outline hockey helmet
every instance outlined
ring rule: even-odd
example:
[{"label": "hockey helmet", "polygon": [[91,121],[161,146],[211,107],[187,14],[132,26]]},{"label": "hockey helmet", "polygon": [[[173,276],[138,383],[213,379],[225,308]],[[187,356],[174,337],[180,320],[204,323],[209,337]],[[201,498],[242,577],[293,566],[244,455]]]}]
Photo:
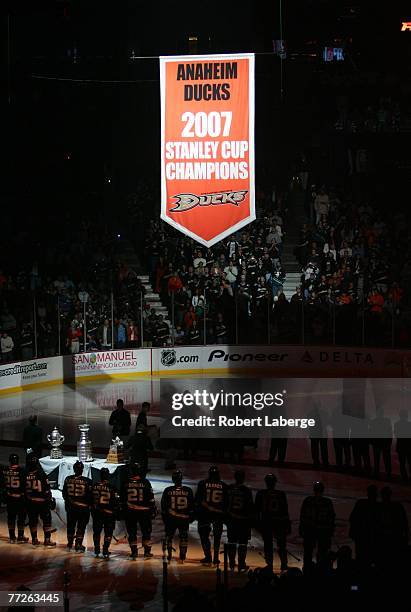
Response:
[{"label": "hockey helmet", "polygon": [[245,480],[245,471],[240,469],[241,470],[236,470],[234,473],[234,477],[236,484],[243,484]]},{"label": "hockey helmet", "polygon": [[215,482],[220,480],[220,474],[219,470],[217,466],[214,465],[209,468],[209,478],[210,480]]},{"label": "hockey helmet", "polygon": [[274,474],[270,473],[265,476],[264,480],[266,484],[267,488],[274,488],[277,482],[277,478]]},{"label": "hockey helmet", "polygon": [[74,473],[76,476],[80,476],[83,472],[84,466],[83,462],[82,462],[78,460],[74,463],[73,468]]},{"label": "hockey helmet", "polygon": [[27,465],[29,469],[35,469],[38,467],[39,463],[37,456],[32,453],[27,455]]},{"label": "hockey helmet", "polygon": [[181,470],[175,470],[172,474],[172,479],[173,483],[177,485],[181,485],[183,478],[183,474]]},{"label": "hockey helmet", "polygon": [[132,476],[139,476],[141,477],[143,472],[142,467],[140,463],[136,462],[137,463],[131,463],[130,466],[130,471]]},{"label": "hockey helmet", "polygon": [[9,464],[12,465],[18,465],[19,463],[19,456],[16,454],[10,454],[9,459]]},{"label": "hockey helmet", "polygon": [[317,481],[313,483],[313,490],[315,493],[319,493],[321,494],[324,492],[325,488],[323,483],[319,481]]}]

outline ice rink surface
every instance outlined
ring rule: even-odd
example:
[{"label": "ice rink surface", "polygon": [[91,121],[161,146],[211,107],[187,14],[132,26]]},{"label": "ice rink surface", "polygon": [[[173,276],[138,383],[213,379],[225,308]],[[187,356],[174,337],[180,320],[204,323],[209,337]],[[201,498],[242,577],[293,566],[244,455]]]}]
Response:
[{"label": "ice rink surface", "polygon": [[[53,524],[58,530],[54,537],[58,544],[55,549],[33,548],[31,544],[15,545],[8,543],[5,509],[0,514],[0,590],[15,589],[22,585],[38,590],[62,590],[64,571],[71,573],[70,610],[160,610],[161,606],[163,525],[160,514],[155,518],[153,529],[153,559],[132,561],[128,559],[129,549],[125,539],[124,524],[118,522],[115,534],[118,542],[113,540],[111,560],[95,559],[93,553],[91,523],[87,529],[85,541],[87,548],[86,554],[70,553],[65,550],[65,514],[60,492],[56,491],[58,516],[53,511]],[[142,401],[151,401],[156,394],[156,380],[123,380],[109,383],[85,383],[75,386],[58,386],[0,396],[0,439],[10,441],[9,445],[0,447],[0,462],[5,463],[12,449],[23,455],[23,450],[15,447],[30,414],[37,414],[45,435],[57,425],[69,444],[74,445],[79,437],[78,424],[87,422],[91,425],[90,436],[94,447],[108,448],[111,437],[108,419],[117,399],[122,398],[133,417],[139,410]],[[310,493],[313,481],[322,480],[326,487],[326,494],[333,499],[337,517],[337,528],[333,543],[334,550],[343,544],[352,544],[348,537],[348,518],[356,499],[364,495],[370,480],[334,471],[315,471],[311,466],[307,440],[289,441],[289,465],[270,468],[262,463],[268,454],[268,440],[263,440],[257,450],[247,449],[242,467],[246,471],[247,483],[255,492],[262,487],[265,473],[274,472],[278,478],[278,487],[287,492],[293,531],[289,538],[290,566],[301,567],[302,543],[298,535],[298,517],[303,498]],[[188,558],[184,566],[172,561],[169,565],[169,598],[171,603],[177,600],[184,586],[195,585],[212,595],[216,589],[216,568],[205,568],[199,564],[202,554],[197,532],[197,523],[192,523],[190,530]],[[164,458],[150,459],[148,477],[151,481],[158,504],[163,490],[171,482],[171,472],[164,469]],[[195,487],[198,480],[206,476],[212,457],[202,456],[200,461],[177,461],[178,467],[184,472],[185,484]],[[261,537],[253,530],[247,561],[252,568],[264,566]],[[393,483],[394,498],[403,502],[411,518],[411,487]],[[228,483],[233,482],[233,473],[237,466],[230,463],[220,463],[221,477]],[[243,584],[247,581],[247,575],[230,575],[230,585]],[[160,418],[154,405],[148,419],[150,425],[160,425]],[[333,456],[330,443],[330,457],[332,462]],[[279,569],[278,557],[274,568]],[[71,456],[75,451],[66,451]]]}]

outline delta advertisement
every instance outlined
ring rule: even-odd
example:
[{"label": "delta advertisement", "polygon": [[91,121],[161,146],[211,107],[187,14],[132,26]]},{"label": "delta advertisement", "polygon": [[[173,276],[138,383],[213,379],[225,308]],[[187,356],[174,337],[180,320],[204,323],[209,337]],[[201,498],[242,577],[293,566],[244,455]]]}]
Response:
[{"label": "delta advertisement", "polygon": [[258,371],[267,376],[283,375],[308,377],[317,375],[326,376],[381,376],[390,377],[407,375],[403,367],[407,362],[405,352],[362,348],[317,346],[319,347],[287,346],[237,346],[217,345],[201,347],[178,347],[153,350],[152,365],[153,374],[163,375],[186,372],[190,374],[212,374],[218,372],[228,374],[237,374]]},{"label": "delta advertisement", "polygon": [[211,246],[255,219],[254,154],[254,54],[237,54],[236,55],[170,56],[160,58],[161,111],[161,186],[162,198],[161,219],[205,246]]}]

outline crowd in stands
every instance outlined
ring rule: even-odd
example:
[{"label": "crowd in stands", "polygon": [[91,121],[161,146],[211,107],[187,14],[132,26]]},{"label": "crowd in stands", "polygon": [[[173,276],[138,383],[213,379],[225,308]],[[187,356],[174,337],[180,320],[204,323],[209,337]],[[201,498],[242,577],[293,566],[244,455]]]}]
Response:
[{"label": "crowd in stands", "polygon": [[84,350],[84,313],[86,317],[86,349],[92,351],[116,348],[181,344],[269,342],[344,343],[389,346],[407,346],[409,341],[408,306],[410,298],[411,256],[406,217],[400,213],[390,216],[369,201],[356,198],[349,191],[313,186],[305,190],[308,222],[302,226],[295,254],[302,268],[301,282],[289,302],[282,289],[286,273],[280,260],[286,233],[287,198],[293,197],[292,189],[285,197],[272,191],[258,193],[258,216],[255,222],[209,249],[202,247],[158,220],[151,220],[145,230],[144,261],[153,289],[168,308],[168,317],[148,307],[144,288],[135,271],[123,263],[120,240],[98,244],[86,223],[80,232],[88,237],[80,247],[80,236],[74,245],[88,265],[76,274],[77,259],[69,262],[56,252],[51,253],[59,265],[50,268],[47,261],[33,263],[30,270],[21,269],[15,275],[0,270],[0,320],[2,361],[35,356],[51,356],[59,352],[76,353]]},{"label": "crowd in stands", "polygon": [[281,261],[281,253],[285,236],[284,219],[286,211],[284,200],[273,192],[269,194],[260,194],[260,210],[257,220],[241,231],[220,242],[211,248],[202,247],[159,221],[152,220],[146,234],[145,250],[151,283],[169,309],[169,317],[175,328],[174,340],[176,344],[187,344],[240,342],[250,339],[266,342],[267,312],[272,309],[273,300],[282,289],[285,273]]},{"label": "crowd in stands", "polygon": [[301,284],[290,301],[304,301],[306,318],[308,322],[308,334],[319,342],[334,339],[329,335],[335,333],[352,343],[388,346],[407,346],[409,341],[408,316],[410,264],[409,232],[405,216],[400,213],[392,215],[387,210],[381,211],[370,202],[358,200],[350,193],[339,193],[334,189],[312,186],[308,197],[313,223],[301,226],[299,243],[295,249],[295,253],[302,267]]},{"label": "crowd in stands", "polygon": [[[142,269],[148,272],[152,288],[167,308],[167,314],[151,309],[136,271],[125,263],[123,239],[95,222],[85,220],[73,225],[68,218],[64,231],[57,241],[49,240],[43,249],[40,244],[30,244],[31,260],[20,260],[17,268],[0,251],[0,341],[2,362],[67,353],[129,347],[237,343],[280,343],[341,344],[407,347],[410,341],[411,253],[407,215],[380,206],[365,188],[360,195],[346,179],[334,187],[317,182],[318,170],[312,173],[304,154],[297,164],[294,178],[288,190],[281,191],[272,187],[257,190],[257,220],[209,249],[176,231],[147,211],[144,217],[138,205],[139,198],[151,193],[146,186],[129,199],[130,237],[140,257]],[[301,267],[301,279],[294,295],[288,300],[282,289],[288,271],[282,261],[284,242],[288,240],[287,228],[296,223],[293,207],[296,191],[306,200],[306,222],[302,225],[295,255]],[[361,151],[357,151],[353,164],[356,172],[367,174],[367,168],[361,169]],[[30,238],[27,233],[16,238],[17,248]]]},{"label": "crowd in stands", "polygon": [[281,288],[285,275],[281,262],[281,253],[284,236],[284,214],[283,203],[281,198],[263,210],[257,220],[238,234],[231,236],[209,249],[200,247],[192,240],[183,236],[160,222],[152,221],[146,235],[146,249],[149,259],[149,270],[152,286],[160,295],[162,302],[168,306],[170,317],[175,326],[175,344],[185,344],[214,343],[220,344],[239,341],[245,329],[251,322],[256,341],[262,334],[262,327],[274,297]]},{"label": "crowd in stands", "polygon": [[311,84],[312,89],[311,93],[314,103],[321,111],[325,111],[320,121],[328,120],[335,130],[353,133],[398,133],[409,129],[411,114],[411,93],[408,79],[402,74],[390,69],[390,72],[359,70],[350,72],[335,66],[335,70],[319,71]]},{"label": "crowd in stands", "polygon": [[396,133],[405,129],[406,125],[406,121],[398,103],[394,104],[389,100],[380,100],[379,105],[369,105],[365,110],[361,111],[357,108],[348,111],[346,108],[340,109],[338,118],[335,124],[336,131],[346,131],[352,133],[364,132],[383,133]]},{"label": "crowd in stands", "polygon": [[35,356],[41,357],[52,356],[61,353],[76,353],[84,349],[84,317],[86,321],[86,349],[90,351],[140,346],[140,330],[141,306],[145,291],[135,271],[125,264],[122,257],[124,243],[101,232],[90,224],[83,222],[79,228],[73,228],[56,244],[51,239],[42,253],[38,252],[38,259],[27,268],[23,262],[19,270],[0,270],[0,311],[1,357],[3,362],[9,362],[15,359],[29,359]]}]

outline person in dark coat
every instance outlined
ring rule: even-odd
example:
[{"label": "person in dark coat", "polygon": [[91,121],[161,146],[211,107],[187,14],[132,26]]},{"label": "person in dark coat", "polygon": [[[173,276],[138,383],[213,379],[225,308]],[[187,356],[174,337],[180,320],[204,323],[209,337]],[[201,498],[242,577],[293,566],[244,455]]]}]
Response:
[{"label": "person in dark coat", "polygon": [[147,415],[150,409],[150,403],[148,402],[143,402],[141,407],[141,411],[139,413],[137,417],[136,424],[136,431],[139,426],[142,426],[147,429],[148,425],[147,419]]},{"label": "person in dark coat", "polygon": [[138,463],[141,467],[142,473],[146,474],[148,470],[148,451],[153,450],[153,446],[151,440],[147,434],[145,427],[140,425],[136,429],[135,435],[131,436],[125,445],[129,452],[130,462],[133,463]]},{"label": "person in dark coat", "polygon": [[377,564],[381,568],[390,569],[399,557],[401,552],[405,550],[408,545],[409,539],[409,526],[407,514],[401,502],[392,500],[392,492],[391,488],[386,486],[381,489],[381,502],[378,507],[376,535],[377,545]]},{"label": "person in dark coat", "polygon": [[378,495],[378,488],[374,485],[370,485],[367,489],[367,498],[357,500],[351,513],[349,519],[350,526],[349,531],[349,535],[353,540],[355,544],[355,550],[356,560],[362,568],[370,567],[375,560],[376,550],[376,541],[377,521],[379,508]]},{"label": "person in dark coat", "polygon": [[408,412],[406,409],[402,409],[399,414],[400,418],[394,425],[394,433],[396,440],[396,451],[398,455],[398,459],[399,463],[401,476],[404,482],[409,482],[411,478],[411,423],[408,417]]},{"label": "person in dark coat", "polygon": [[23,444],[26,451],[31,448],[31,453],[35,455],[39,459],[42,455],[42,445],[43,431],[41,427],[37,424],[37,415],[33,415],[29,417],[29,424],[24,428],[23,433]]},{"label": "person in dark coat", "polygon": [[122,399],[118,399],[116,408],[111,414],[108,424],[112,426],[112,432],[113,438],[117,437],[123,438],[129,436],[131,427],[131,417],[129,411],[124,408],[124,403]]},{"label": "person in dark coat", "polygon": [[380,461],[382,456],[387,477],[390,478],[392,470],[391,454],[392,440],[392,426],[390,418],[385,416],[382,408],[378,407],[377,410],[376,417],[370,421],[371,444],[373,448],[374,460],[374,475],[378,478],[380,474]]}]

